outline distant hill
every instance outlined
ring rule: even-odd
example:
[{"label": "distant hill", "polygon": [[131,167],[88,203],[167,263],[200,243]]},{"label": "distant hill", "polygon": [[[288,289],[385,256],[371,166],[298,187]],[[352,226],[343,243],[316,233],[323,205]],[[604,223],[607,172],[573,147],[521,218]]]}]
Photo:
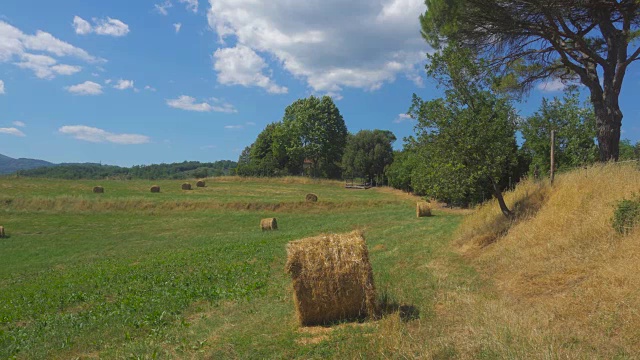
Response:
[{"label": "distant hill", "polygon": [[9,174],[14,173],[19,170],[27,170],[41,167],[54,166],[55,164],[42,160],[22,158],[16,159],[0,154],[0,174]]},{"label": "distant hill", "polygon": [[70,164],[52,164],[48,167],[43,167],[17,171],[20,177],[54,178],[65,179],[176,179],[199,178],[228,175],[233,175],[237,166],[237,162],[226,160],[203,163],[195,161],[186,161],[181,163],[161,164],[144,165],[134,166],[130,168],[110,165],[104,165],[92,163]]}]

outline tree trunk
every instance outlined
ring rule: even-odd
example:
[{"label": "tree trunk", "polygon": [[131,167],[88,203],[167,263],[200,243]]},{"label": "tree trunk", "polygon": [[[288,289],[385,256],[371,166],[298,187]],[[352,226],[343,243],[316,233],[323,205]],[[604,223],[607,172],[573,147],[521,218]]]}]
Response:
[{"label": "tree trunk", "polygon": [[504,216],[508,218],[509,219],[513,219],[514,215],[514,214],[507,206],[504,200],[502,193],[499,188],[497,183],[495,181],[491,180],[493,188],[493,193],[496,198],[498,201],[501,210]]},{"label": "tree trunk", "polygon": [[621,126],[623,115],[619,107],[617,94],[605,94],[604,99],[594,98],[592,91],[592,101],[596,117],[597,138],[599,147],[600,162],[612,161],[617,161],[619,156],[619,145],[621,133]]}]

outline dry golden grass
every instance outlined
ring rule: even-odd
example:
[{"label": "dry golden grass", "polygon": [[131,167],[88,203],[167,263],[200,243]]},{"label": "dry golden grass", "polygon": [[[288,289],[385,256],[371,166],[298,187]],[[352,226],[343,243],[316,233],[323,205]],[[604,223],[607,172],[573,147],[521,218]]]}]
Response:
[{"label": "dry golden grass", "polygon": [[355,231],[350,233],[340,234],[327,234],[290,242],[287,246],[287,257],[286,271],[291,275],[293,283],[294,302],[300,324],[306,326],[327,324],[347,319],[353,319],[368,316],[375,316],[377,307],[372,269],[365,240],[361,232]]},{"label": "dry golden grass", "polygon": [[[616,202],[640,192],[640,172],[634,165],[608,164],[573,171],[559,176],[553,186],[525,182],[505,196],[509,204],[516,207],[517,219],[511,222],[503,218],[495,201],[482,206],[461,225],[458,234],[458,249],[473,261],[485,276],[493,280],[503,297],[499,304],[506,308],[486,309],[490,312],[501,313],[500,317],[506,322],[525,324],[521,327],[531,334],[540,329],[546,329],[538,334],[575,342],[574,352],[555,349],[555,354],[589,354],[589,349],[598,349],[598,354],[613,357],[622,354],[640,354],[640,276],[640,231],[636,231],[627,236],[618,235],[610,225]],[[518,314],[518,318],[508,316],[509,312]]]}]

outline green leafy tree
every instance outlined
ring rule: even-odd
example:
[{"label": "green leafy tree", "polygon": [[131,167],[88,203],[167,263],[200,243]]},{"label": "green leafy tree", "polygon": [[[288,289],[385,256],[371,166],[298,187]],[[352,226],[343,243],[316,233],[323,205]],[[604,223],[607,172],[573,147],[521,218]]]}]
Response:
[{"label": "green leafy tree", "polygon": [[445,87],[445,97],[429,101],[424,101],[414,94],[412,107],[409,112],[417,121],[415,138],[409,139],[412,147],[416,149],[420,175],[412,177],[412,184],[414,188],[436,198],[453,202],[462,201],[480,188],[489,185],[492,193],[497,199],[504,215],[508,217],[513,216],[502,196],[505,181],[517,163],[517,147],[515,138],[516,114],[508,99],[491,91],[492,77],[487,78],[484,65],[475,62],[471,52],[453,44],[443,49],[442,53],[430,55],[430,64],[427,68],[429,75]]},{"label": "green leafy tree", "polygon": [[290,169],[294,169],[297,163],[301,168],[303,159],[312,160],[312,175],[317,176],[330,177],[335,178],[340,176],[340,164],[346,143],[348,132],[343,118],[330,96],[316,97],[312,96],[305,99],[299,99],[286,108],[281,128],[278,134],[277,149],[276,153],[282,157],[281,151],[285,152]]},{"label": "green leafy tree", "polygon": [[535,113],[520,123],[520,130],[524,139],[523,149],[532,156],[531,171],[537,168],[540,174],[547,174],[550,169],[551,130],[555,130],[555,159],[558,169],[575,167],[592,163],[596,161],[598,152],[594,139],[596,134],[595,125],[595,117],[591,106],[581,107],[577,87],[569,87],[562,99],[555,98],[551,101],[543,99],[540,109]]},{"label": "green leafy tree", "polygon": [[387,177],[390,186],[408,192],[413,192],[414,190],[412,184],[412,172],[417,168],[415,152],[405,145],[405,148],[401,151],[395,151],[393,157],[393,161],[387,168],[385,173]]},{"label": "green leafy tree", "polygon": [[620,161],[637,160],[640,158],[640,141],[636,143],[636,146],[632,145],[630,139],[625,139],[620,141]]},{"label": "green leafy tree", "polygon": [[625,76],[630,65],[640,58],[640,44],[637,40],[640,35],[640,1],[634,0],[521,0],[507,1],[485,0],[426,0],[427,10],[420,18],[424,38],[435,47],[448,43],[455,42],[484,56],[492,67],[509,73],[509,84],[520,90],[527,90],[538,81],[551,78],[573,81],[578,80],[590,91],[590,100],[594,108],[600,161],[617,160],[619,156],[619,144],[623,114],[619,105],[619,97]]},{"label": "green leafy tree", "polygon": [[362,130],[354,135],[349,136],[342,160],[343,176],[348,177],[365,177],[371,181],[377,176],[383,175],[386,167],[392,163],[393,159],[393,151],[392,144],[397,139],[391,131],[377,130]]}]

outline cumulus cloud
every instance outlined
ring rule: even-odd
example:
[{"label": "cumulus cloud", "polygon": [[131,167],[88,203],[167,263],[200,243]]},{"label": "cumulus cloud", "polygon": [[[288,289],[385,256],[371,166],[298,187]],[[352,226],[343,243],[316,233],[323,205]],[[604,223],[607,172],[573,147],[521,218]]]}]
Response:
[{"label": "cumulus cloud", "polygon": [[176,33],[179,33],[181,29],[182,25],[181,23],[174,23],[173,25]]},{"label": "cumulus cloud", "polygon": [[229,113],[233,113],[237,112],[233,105],[224,102],[218,99],[213,98],[214,105],[212,105],[207,102],[197,103],[195,98],[186,95],[182,95],[175,99],[167,99],[166,101],[168,106],[179,109],[188,111],[205,112],[212,112],[210,111]]},{"label": "cumulus cloud", "polygon": [[63,57],[79,59],[86,62],[93,63],[105,62],[105,60],[93,56],[84,50],[56,38],[51,34],[38,30],[35,35],[30,35],[26,34],[19,29],[3,21],[0,21],[0,63],[7,62],[12,62],[20,68],[32,70],[38,78],[50,79],[58,75],[69,75],[74,74],[80,71],[81,67],[76,65],[58,64],[58,60],[54,56],[59,58]]},{"label": "cumulus cloud", "polygon": [[58,131],[63,134],[69,135],[76,139],[90,142],[99,143],[109,142],[119,144],[142,144],[150,142],[150,138],[148,136],[136,134],[118,134],[109,132],[98,128],[81,125],[74,125],[72,126],[63,126]]},{"label": "cumulus cloud", "polygon": [[21,127],[26,127],[26,124],[24,122],[20,121],[15,121],[12,123],[14,126]]},{"label": "cumulus cloud", "polygon": [[83,83],[71,86],[64,88],[70,93],[78,95],[99,95],[103,93],[101,85],[97,83],[90,81],[86,81]]},{"label": "cumulus cloud", "polygon": [[392,122],[397,123],[401,123],[403,122],[412,120],[412,118],[410,115],[406,114],[398,114],[398,115],[394,121]]},{"label": "cumulus cloud", "polygon": [[18,129],[14,127],[10,127],[12,128],[0,128],[0,133],[2,134],[6,134],[20,137],[24,137],[26,136],[23,132]]},{"label": "cumulus cloud", "polygon": [[166,16],[167,14],[168,16],[168,9],[172,7],[173,7],[173,5],[170,0],[166,0],[160,4],[155,4],[154,6],[156,11],[161,14]]},{"label": "cumulus cloud", "polygon": [[113,87],[116,89],[120,90],[124,90],[135,87],[134,86],[134,81],[132,80],[126,80],[120,79],[119,81],[118,79]]},{"label": "cumulus cloud", "polygon": [[180,3],[184,3],[186,4],[186,8],[194,13],[197,13],[198,11],[198,0],[179,0]]},{"label": "cumulus cloud", "polygon": [[2,80],[0,80],[0,95],[5,94],[5,88],[4,81]]},{"label": "cumulus cloud", "polygon": [[147,85],[144,88],[144,89],[152,92],[156,92],[157,90],[157,89],[151,86]]},{"label": "cumulus cloud", "polygon": [[21,61],[14,64],[21,68],[32,70],[38,78],[47,79],[51,79],[58,75],[71,75],[81,71],[82,67],[63,64],[57,64],[57,61],[52,57],[45,55],[37,55],[26,53],[22,55]]},{"label": "cumulus cloud", "polygon": [[73,24],[76,34],[82,35],[86,35],[92,33],[93,29],[89,22],[85,20],[78,16],[74,16],[73,23]]},{"label": "cumulus cloud", "polygon": [[120,20],[108,17],[104,19],[93,18],[94,25],[93,26],[87,21],[75,15],[73,22],[76,34],[87,35],[93,32],[99,35],[104,35],[108,36],[121,37],[127,35],[130,31],[129,26]]},{"label": "cumulus cloud", "polygon": [[563,83],[562,80],[558,79],[554,79],[541,83],[537,85],[537,89],[544,92],[555,92],[562,91],[566,88],[566,84]]},{"label": "cumulus cloud", "polygon": [[[418,16],[426,10],[424,0],[354,0],[346,2],[341,0],[312,0],[297,2],[286,0],[274,0],[267,2],[257,2],[253,0],[209,0],[208,24],[217,34],[221,43],[230,37],[241,47],[245,46],[256,53],[267,54],[296,78],[304,79],[311,89],[318,92],[338,94],[345,87],[374,90],[402,75],[420,85],[422,81],[421,70],[426,52],[431,51],[420,35]],[[233,77],[237,70],[232,67],[216,67],[219,78]]]},{"label": "cumulus cloud", "polygon": [[214,68],[218,73],[217,79],[219,83],[227,85],[241,85],[246,87],[255,86],[264,88],[267,92],[275,94],[281,94],[289,92],[287,88],[276,84],[270,77],[264,74],[264,70],[268,67],[265,61],[257,53],[247,46],[239,45],[232,48],[217,49],[213,55],[214,59]]}]

